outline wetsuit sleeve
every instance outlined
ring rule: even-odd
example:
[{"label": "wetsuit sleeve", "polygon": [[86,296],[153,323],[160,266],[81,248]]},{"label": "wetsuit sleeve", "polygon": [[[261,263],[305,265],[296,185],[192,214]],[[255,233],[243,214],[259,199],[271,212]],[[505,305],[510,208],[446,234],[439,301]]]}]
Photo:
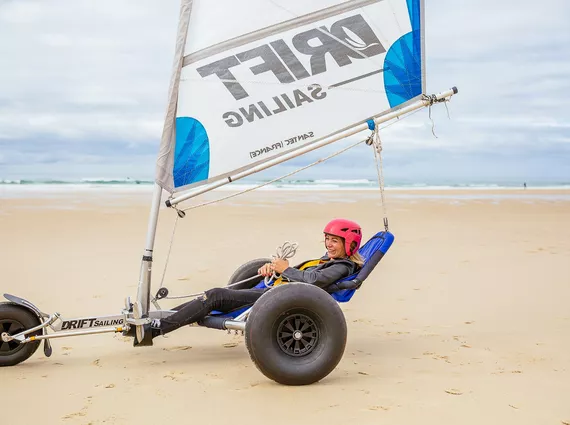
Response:
[{"label": "wetsuit sleeve", "polygon": [[342,263],[338,263],[325,268],[310,269],[303,271],[290,267],[284,270],[282,274],[284,277],[291,281],[302,282],[318,286],[323,289],[350,274],[350,269],[348,265]]}]

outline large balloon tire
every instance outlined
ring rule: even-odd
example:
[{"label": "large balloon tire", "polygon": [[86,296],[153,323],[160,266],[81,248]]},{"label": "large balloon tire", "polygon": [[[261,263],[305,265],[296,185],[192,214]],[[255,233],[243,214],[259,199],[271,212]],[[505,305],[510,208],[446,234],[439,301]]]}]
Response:
[{"label": "large balloon tire", "polygon": [[[0,334],[7,332],[11,335],[15,335],[23,331],[37,326],[41,323],[36,314],[21,306],[9,303],[0,303]],[[22,344],[16,341],[4,342],[0,339],[0,367],[9,366],[13,366],[25,361],[33,355],[40,345],[40,341],[36,341]],[[31,335],[41,335],[42,331],[40,330]]]},{"label": "large balloon tire", "polygon": [[334,370],[342,358],[346,346],[347,330],[345,318],[339,306],[331,296],[323,290],[315,286],[303,283],[288,283],[274,288],[267,292],[255,303],[247,320],[245,337],[246,345],[252,360],[259,370],[268,378],[285,385],[308,385],[321,380]]},{"label": "large balloon tire", "polygon": [[[242,265],[233,273],[228,282],[228,286],[237,282],[256,276],[258,273],[258,269],[265,264],[272,261],[271,259],[265,258],[258,258],[250,261]],[[254,287],[262,281],[264,277],[260,276],[258,279],[253,279],[249,281],[241,283],[237,285],[231,286],[231,289],[250,289]]]}]

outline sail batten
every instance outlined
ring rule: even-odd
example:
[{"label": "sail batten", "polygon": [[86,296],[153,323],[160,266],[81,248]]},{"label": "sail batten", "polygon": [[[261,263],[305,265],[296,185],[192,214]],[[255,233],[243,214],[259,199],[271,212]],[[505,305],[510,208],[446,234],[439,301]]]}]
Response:
[{"label": "sail batten", "polygon": [[[168,112],[157,167],[157,183],[172,193],[182,189],[212,182],[261,164],[289,152],[302,148],[374,117],[390,113],[418,99],[425,89],[423,34],[423,0],[302,0],[286,2],[262,0],[232,1],[184,0],[186,12],[181,14],[178,43],[184,42],[183,51],[178,47]],[[206,33],[200,18],[209,16],[221,4],[220,19],[228,19],[221,34]],[[264,10],[276,13],[251,15]],[[303,12],[291,19],[292,12]]]},{"label": "sail batten", "polygon": [[243,35],[217,44],[187,55],[184,58],[183,66],[189,65],[199,60],[204,59],[218,53],[269,37],[276,34],[305,25],[313,23],[326,18],[364,6],[386,0],[351,0],[340,4],[302,16],[297,17],[290,20]]}]

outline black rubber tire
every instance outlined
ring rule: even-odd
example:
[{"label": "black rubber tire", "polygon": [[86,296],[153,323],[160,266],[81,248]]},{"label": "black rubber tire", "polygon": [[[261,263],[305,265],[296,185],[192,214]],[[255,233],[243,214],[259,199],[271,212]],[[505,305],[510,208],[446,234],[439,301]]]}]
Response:
[{"label": "black rubber tire", "polygon": [[[228,285],[232,284],[251,277],[256,276],[259,268],[265,264],[272,261],[271,259],[265,258],[261,258],[252,260],[242,265],[233,273],[228,282]],[[264,278],[260,276],[258,279],[253,279],[250,281],[239,284],[231,287],[231,289],[250,289],[256,286]]]},{"label": "black rubber tire", "polygon": [[[346,346],[347,328],[343,313],[336,301],[325,291],[315,286],[303,283],[288,283],[274,288],[264,294],[254,305],[246,323],[246,345],[252,360],[260,371],[268,378],[285,385],[308,385],[323,379],[336,367],[343,355]],[[306,334],[310,344],[303,342],[305,353],[293,353],[294,349],[284,347],[292,341],[285,333],[287,323],[297,326],[301,331],[303,326],[307,325],[310,332]],[[305,338],[302,333],[300,337]]]},{"label": "black rubber tire", "polygon": [[[21,306],[9,303],[0,303],[0,333],[7,332],[14,335],[24,330],[38,326],[41,323],[36,314]],[[7,366],[13,366],[26,360],[34,354],[40,345],[40,341],[31,342],[24,344],[20,344],[15,341],[5,343],[0,338],[0,367]],[[32,335],[41,335],[43,331],[39,330]]]}]

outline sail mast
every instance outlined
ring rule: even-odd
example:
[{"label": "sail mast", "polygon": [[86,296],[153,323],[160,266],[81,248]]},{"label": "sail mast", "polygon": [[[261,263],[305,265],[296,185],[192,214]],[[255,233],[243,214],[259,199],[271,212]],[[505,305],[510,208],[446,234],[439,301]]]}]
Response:
[{"label": "sail mast", "polygon": [[[182,67],[185,46],[187,40],[188,28],[192,7],[193,0],[182,0],[180,9],[179,22],[177,33],[176,50],[171,80],[170,84],[167,110],[165,122],[162,136],[162,140],[172,140],[175,136],[175,130],[174,123],[176,115],[179,87],[180,75]],[[150,308],[151,271],[152,267],[154,242],[156,233],[157,226],[162,193],[162,188],[159,184],[155,183],[144,251],[141,264],[136,302],[138,306],[135,313],[141,316],[146,316]],[[165,154],[160,151],[159,156]],[[143,332],[140,328],[138,333]],[[164,142],[161,146],[165,146]]]},{"label": "sail mast", "polygon": [[184,60],[185,48],[187,41],[189,23],[192,10],[193,0],[181,0],[181,4],[179,18],[179,22],[177,31],[175,52],[169,90],[167,110],[164,123],[157,163],[157,168],[156,173],[159,175],[164,172],[163,165],[163,159],[171,154],[171,150],[175,146],[176,132],[176,126],[175,126],[179,95],[180,87],[180,78]]}]

